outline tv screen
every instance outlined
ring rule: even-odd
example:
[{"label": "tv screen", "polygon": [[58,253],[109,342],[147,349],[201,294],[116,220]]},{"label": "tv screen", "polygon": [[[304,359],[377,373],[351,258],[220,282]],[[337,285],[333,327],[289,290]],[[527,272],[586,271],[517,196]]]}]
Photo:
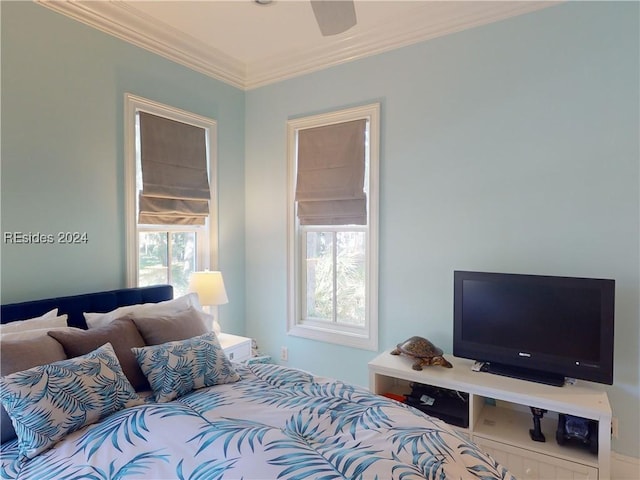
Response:
[{"label": "tv screen", "polygon": [[453,351],[455,356],[477,360],[485,363],[484,368],[496,373],[562,386],[565,377],[577,378],[607,384],[613,383],[613,348],[615,280],[482,272],[454,271],[454,328]]}]

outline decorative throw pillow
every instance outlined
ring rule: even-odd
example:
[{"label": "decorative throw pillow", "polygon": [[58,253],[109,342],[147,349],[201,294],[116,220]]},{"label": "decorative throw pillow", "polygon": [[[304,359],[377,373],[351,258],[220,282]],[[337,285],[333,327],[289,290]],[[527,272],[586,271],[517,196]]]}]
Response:
[{"label": "decorative throw pillow", "polygon": [[183,311],[176,313],[143,317],[133,317],[132,319],[147,345],[157,345],[172,341],[184,340],[207,333],[209,330],[202,319],[201,312],[193,307],[191,307]]},{"label": "decorative throw pillow", "polygon": [[107,344],[84,356],[36,367],[0,378],[0,400],[10,416],[18,437],[20,460],[32,458],[51,447],[68,434],[126,407],[140,404],[140,399],[124,375],[112,346]]},{"label": "decorative throw pillow", "polygon": [[149,303],[132,305],[120,307],[107,313],[95,313],[85,312],[84,315],[88,328],[90,329],[105,325],[116,319],[126,316],[132,317],[145,317],[157,315],[169,315],[194,307],[199,310],[201,309],[197,293],[191,293],[174,299],[156,303]]},{"label": "decorative throw pillow", "polygon": [[[63,360],[67,358],[61,345],[47,335],[48,329],[32,330],[33,331],[3,334],[0,341],[0,375],[4,376],[38,366]],[[9,417],[4,407],[2,407],[0,417],[1,443],[16,439],[16,433]],[[71,329],[71,327],[63,327],[59,329]],[[25,337],[28,333],[29,337]]]},{"label": "decorative throw pillow", "polygon": [[67,314],[58,316],[58,309],[56,308],[39,317],[25,320],[11,322],[0,325],[0,334],[14,333],[46,328],[65,327],[67,326]]},{"label": "decorative throw pillow", "polygon": [[154,346],[133,349],[141,368],[147,377],[152,388],[157,402],[167,402],[199,388],[238,381],[240,378],[226,356],[214,332],[209,332],[203,335],[182,341],[176,341]]},{"label": "decorative throw pillow", "polygon": [[62,331],[58,330],[50,331],[48,334],[60,343],[68,357],[75,357],[86,354],[107,343],[111,344],[119,361],[124,373],[136,391],[146,390],[150,388],[148,382],[131,350],[134,347],[142,347],[146,345],[144,341],[132,320],[127,318],[121,318],[101,327],[88,330],[76,329]]}]

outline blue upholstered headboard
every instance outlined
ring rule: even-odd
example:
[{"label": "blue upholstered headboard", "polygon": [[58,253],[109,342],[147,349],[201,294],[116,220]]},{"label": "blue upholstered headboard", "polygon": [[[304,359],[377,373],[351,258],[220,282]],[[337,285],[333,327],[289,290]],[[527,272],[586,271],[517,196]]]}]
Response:
[{"label": "blue upholstered headboard", "polygon": [[158,285],[147,287],[127,288],[108,291],[53,298],[9,304],[0,306],[0,322],[4,324],[13,321],[38,317],[55,308],[59,309],[59,314],[68,314],[68,325],[87,329],[83,314],[83,312],[108,312],[118,307],[143,303],[155,303],[173,299],[173,287],[169,285]]}]

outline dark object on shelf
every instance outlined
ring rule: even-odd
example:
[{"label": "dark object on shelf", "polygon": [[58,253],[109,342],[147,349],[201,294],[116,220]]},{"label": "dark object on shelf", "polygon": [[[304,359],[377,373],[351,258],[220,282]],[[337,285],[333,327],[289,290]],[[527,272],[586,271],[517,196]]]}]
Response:
[{"label": "dark object on shelf", "polygon": [[425,385],[418,383],[411,383],[412,390],[410,394],[406,396],[405,403],[427,414],[440,419],[449,424],[464,428],[469,427],[469,420],[468,393]]},{"label": "dark object on shelf", "polygon": [[559,445],[563,445],[568,442],[577,443],[589,449],[591,453],[598,454],[598,421],[583,418],[566,414],[559,414],[558,425],[556,432],[556,440]]},{"label": "dark object on shelf", "polygon": [[541,430],[541,426],[540,421],[541,419],[547,411],[547,410],[542,409],[534,407],[530,407],[533,417],[534,428],[529,430],[530,436],[534,441],[543,442],[547,441],[545,437]]},{"label": "dark object on shelf", "polygon": [[397,345],[397,348],[389,352],[393,355],[397,355],[404,354],[416,360],[412,366],[413,370],[422,370],[423,366],[439,365],[450,369],[453,365],[445,359],[442,350],[423,337],[414,336]]},{"label": "dark object on shelf", "polygon": [[512,366],[504,364],[489,362],[484,362],[481,368],[481,371],[503,376],[525,380],[560,387],[564,385],[565,381],[565,376],[519,367]]}]

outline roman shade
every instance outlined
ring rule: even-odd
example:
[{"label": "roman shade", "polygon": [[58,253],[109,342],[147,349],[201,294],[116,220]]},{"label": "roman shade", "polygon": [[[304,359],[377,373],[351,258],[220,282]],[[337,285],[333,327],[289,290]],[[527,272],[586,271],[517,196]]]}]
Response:
[{"label": "roman shade", "polygon": [[301,225],[363,225],[367,223],[366,200],[364,189],[365,167],[365,141],[366,119],[352,121],[299,130],[298,135],[297,179],[296,188],[297,214]]},{"label": "roman shade", "polygon": [[143,189],[139,194],[139,212],[138,223],[143,224],[182,225],[203,225],[209,213],[209,205],[210,193],[208,179],[206,141],[206,130],[202,128],[139,111],[142,178]]}]

